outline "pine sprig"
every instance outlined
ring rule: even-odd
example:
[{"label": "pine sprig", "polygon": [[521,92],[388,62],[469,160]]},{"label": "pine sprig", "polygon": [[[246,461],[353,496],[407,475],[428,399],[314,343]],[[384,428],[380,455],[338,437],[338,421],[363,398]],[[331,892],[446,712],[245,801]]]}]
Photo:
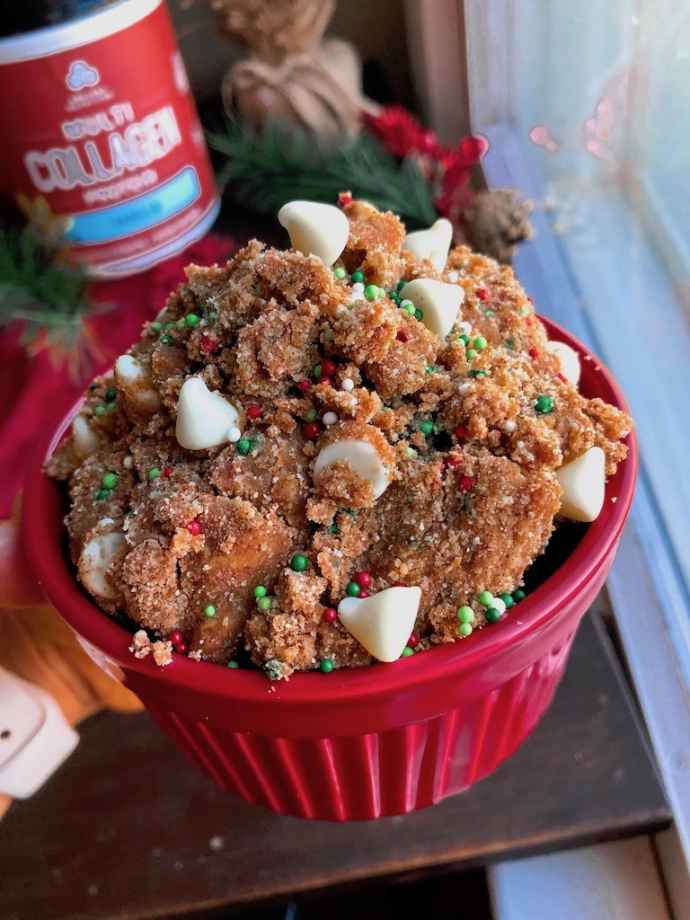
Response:
[{"label": "pine sprig", "polygon": [[434,207],[434,189],[413,160],[400,162],[385,151],[376,139],[365,132],[353,139],[346,139],[337,147],[321,148],[311,135],[295,130],[288,134],[273,123],[266,124],[260,134],[238,120],[227,119],[225,132],[207,134],[208,144],[227,158],[218,176],[219,182],[236,201],[263,213],[275,213],[288,201],[300,198],[335,204],[340,191],[349,190],[355,198],[366,199],[382,210],[390,210],[398,214],[410,229],[429,226],[438,216]]},{"label": "pine sprig", "polygon": [[22,230],[16,231],[0,226],[0,328],[18,322],[23,324],[21,341],[31,352],[46,348],[61,356],[72,353],[72,359],[79,350],[84,317],[92,305],[87,293],[88,279],[84,270],[67,262],[54,250],[46,246],[32,226],[28,225]]}]

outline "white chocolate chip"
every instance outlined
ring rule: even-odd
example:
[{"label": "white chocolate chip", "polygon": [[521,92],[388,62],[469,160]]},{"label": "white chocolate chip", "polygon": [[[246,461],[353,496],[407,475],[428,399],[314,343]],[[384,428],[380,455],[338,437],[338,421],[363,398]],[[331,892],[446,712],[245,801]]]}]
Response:
[{"label": "white chocolate chip", "polygon": [[180,391],[177,409],[176,436],[178,443],[184,448],[191,450],[199,450],[214,447],[229,441],[239,415],[234,406],[218,393],[209,391],[204,382],[198,377],[191,377],[185,381]]},{"label": "white chocolate chip", "polygon": [[350,378],[344,378],[342,381],[341,386],[344,391],[352,391],[354,388],[354,381]]},{"label": "white chocolate chip", "polygon": [[80,459],[87,457],[97,449],[99,442],[98,436],[94,433],[85,417],[81,415],[77,415],[74,420],[73,425],[73,443],[75,452]]},{"label": "white chocolate chip", "polygon": [[580,378],[581,369],[579,355],[575,350],[566,344],[561,342],[552,341],[547,343],[547,350],[557,357],[560,363],[563,376],[570,382],[577,386]]},{"label": "white chocolate chip", "polygon": [[322,418],[323,423],[327,426],[333,425],[338,422],[338,417],[335,412],[329,411],[324,414]]},{"label": "white chocolate chip", "polygon": [[429,279],[417,279],[408,283],[404,289],[405,297],[411,300],[415,307],[424,313],[421,322],[433,333],[442,338],[446,336],[454,326],[460,306],[465,298],[464,289],[459,286]]},{"label": "white chocolate chip", "polygon": [[281,208],[278,215],[279,222],[288,231],[292,247],[307,256],[312,254],[321,259],[326,266],[333,265],[344,250],[349,234],[349,222],[343,212],[335,206],[315,202],[296,200],[288,203]]},{"label": "white chocolate chip", "polygon": [[389,475],[374,446],[367,441],[350,439],[331,443],[321,450],[316,459],[314,469],[314,480],[316,484],[329,468],[339,461],[345,462],[362,479],[371,484],[374,494],[374,499],[380,497],[389,485]]},{"label": "white chocolate chip", "polygon": [[427,259],[431,262],[436,271],[443,272],[452,241],[453,231],[452,224],[445,218],[440,218],[430,228],[414,232],[407,235],[402,246],[402,250],[413,254],[418,260]]},{"label": "white chocolate chip", "polygon": [[421,598],[421,589],[417,587],[392,587],[363,599],[347,597],[340,602],[338,612],[341,623],[372,656],[383,662],[392,662],[399,658],[413,630]]},{"label": "white chocolate chip", "polygon": [[605,453],[600,447],[592,447],[579,457],[558,469],[556,475],[562,490],[560,514],[564,517],[575,521],[588,522],[594,521],[602,509],[605,495]]},{"label": "white chocolate chip", "polygon": [[107,578],[106,573],[114,557],[125,543],[125,538],[123,534],[118,532],[99,533],[88,541],[83,548],[78,563],[78,570],[80,579],[89,592],[102,600],[114,600],[117,596],[115,589]]},{"label": "white chocolate chip", "polygon": [[160,398],[154,389],[146,385],[146,377],[138,361],[132,355],[122,355],[117,360],[114,367],[114,375],[119,386],[127,395],[144,409],[153,412],[157,411],[160,407]]}]

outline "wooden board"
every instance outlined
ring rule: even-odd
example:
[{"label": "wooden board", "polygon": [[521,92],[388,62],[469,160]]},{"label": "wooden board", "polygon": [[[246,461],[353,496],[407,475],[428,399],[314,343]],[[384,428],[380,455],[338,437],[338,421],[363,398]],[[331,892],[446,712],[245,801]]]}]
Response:
[{"label": "wooden board", "polygon": [[337,886],[370,885],[377,879],[402,877],[627,836],[668,826],[670,813],[618,663],[599,619],[587,616],[576,639],[566,673],[553,705],[534,734],[506,764],[467,792],[419,813],[367,823],[339,825],[280,817],[220,791],[211,780],[190,766],[148,715],[98,714],[82,727],[82,742],[73,757],[34,798],[14,804],[0,826],[0,917],[4,920],[151,920],[281,898]]}]

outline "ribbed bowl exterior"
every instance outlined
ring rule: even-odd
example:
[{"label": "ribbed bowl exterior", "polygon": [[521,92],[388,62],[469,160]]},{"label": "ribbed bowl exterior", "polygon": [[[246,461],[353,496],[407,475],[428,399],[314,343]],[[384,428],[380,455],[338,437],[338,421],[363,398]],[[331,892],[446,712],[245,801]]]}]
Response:
[{"label": "ribbed bowl exterior", "polygon": [[407,813],[433,804],[462,791],[492,771],[513,752],[532,731],[551,701],[565,665],[575,632],[570,632],[565,639],[513,678],[462,706],[428,720],[378,732],[333,738],[281,738],[234,732],[160,707],[152,700],[142,699],[147,708],[182,751],[222,786],[252,803],[263,805],[275,812],[304,818],[335,821],[364,820]]},{"label": "ribbed bowl exterior", "polygon": [[[228,669],[174,655],[173,664],[161,669],[149,658],[138,660],[128,651],[132,633],[103,613],[79,587],[64,548],[62,490],[42,473],[43,460],[51,454],[75,412],[74,407],[39,446],[26,483],[23,506],[24,542],[36,576],[47,596],[96,659],[135,692],[180,749],[223,787],[279,813],[336,821],[372,819],[425,807],[463,790],[496,768],[532,731],[554,696],[579,622],[600,589],[612,563],[633,496],[637,467],[635,436],[628,435],[629,455],[607,483],[605,506],[567,558],[500,623],[474,632],[468,639],[438,647],[391,664],[294,675],[290,681],[269,682],[261,673],[247,669]],[[577,341],[553,324],[546,323],[551,338],[566,342],[583,355],[580,391],[626,409],[624,401],[609,373]]]}]

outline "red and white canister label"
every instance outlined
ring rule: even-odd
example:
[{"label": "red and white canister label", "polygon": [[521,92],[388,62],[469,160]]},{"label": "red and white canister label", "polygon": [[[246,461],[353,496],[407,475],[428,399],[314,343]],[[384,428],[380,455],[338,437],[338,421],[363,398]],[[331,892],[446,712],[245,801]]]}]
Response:
[{"label": "red and white canister label", "polygon": [[208,230],[220,207],[203,135],[189,90],[185,70],[163,0],[124,0],[83,19],[0,41],[0,189],[47,233],[65,238],[76,261],[88,263],[92,274],[103,277],[135,273],[180,251]]}]

